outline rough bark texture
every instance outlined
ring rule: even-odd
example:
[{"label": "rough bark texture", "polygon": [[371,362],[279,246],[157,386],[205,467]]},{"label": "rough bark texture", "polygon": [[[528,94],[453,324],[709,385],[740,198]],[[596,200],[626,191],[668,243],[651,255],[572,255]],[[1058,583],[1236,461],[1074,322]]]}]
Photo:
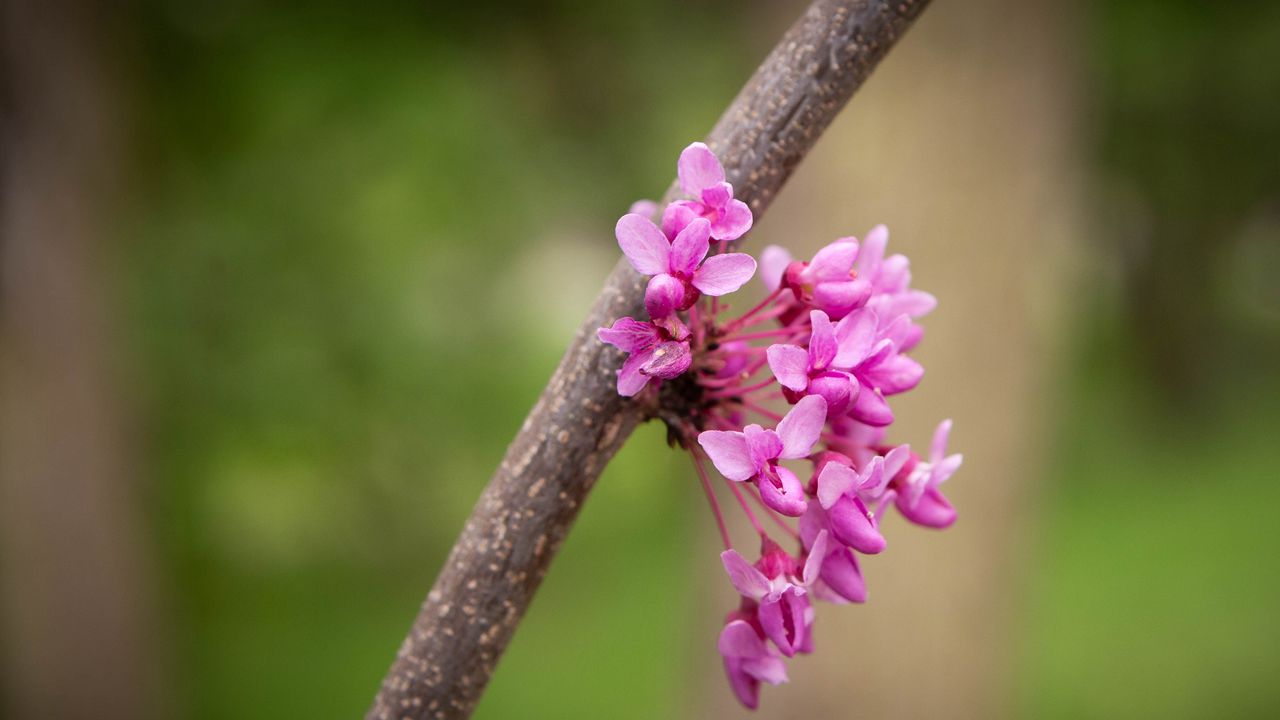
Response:
[{"label": "rough bark texture", "polygon": [[[636,426],[656,411],[617,396],[614,384],[622,353],[595,340],[595,330],[619,317],[642,313],[643,279],[620,260],[476,506],[401,647],[368,714],[368,718],[464,718],[469,716],[582,504],[604,467]],[[720,158],[737,196],[748,203],[758,218],[835,116],[926,4],[927,0],[887,2],[816,0],[785,35],[718,122],[706,140]]]}]

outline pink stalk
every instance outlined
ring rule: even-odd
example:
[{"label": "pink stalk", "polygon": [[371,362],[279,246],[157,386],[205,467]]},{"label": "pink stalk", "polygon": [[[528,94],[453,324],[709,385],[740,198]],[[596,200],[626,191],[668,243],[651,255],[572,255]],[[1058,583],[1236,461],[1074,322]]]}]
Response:
[{"label": "pink stalk", "polygon": [[751,524],[761,537],[768,537],[768,535],[757,517],[747,503],[737,483],[726,480],[726,482],[735,496]]},{"label": "pink stalk", "polygon": [[707,473],[702,463],[700,455],[696,451],[690,450],[700,481],[716,521],[723,545],[726,550],[732,549],[732,545],[718,501],[715,496]]}]

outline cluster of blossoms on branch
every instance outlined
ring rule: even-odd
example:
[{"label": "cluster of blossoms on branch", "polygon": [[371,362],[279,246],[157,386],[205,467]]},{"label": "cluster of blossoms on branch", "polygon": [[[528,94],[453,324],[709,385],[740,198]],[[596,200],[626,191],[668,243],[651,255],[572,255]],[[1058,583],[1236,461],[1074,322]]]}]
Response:
[{"label": "cluster of blossoms on branch", "polygon": [[[719,161],[704,143],[693,143],[678,160],[679,188],[692,199],[669,203],[656,225],[657,205],[640,202],[616,224],[617,241],[632,267],[649,278],[644,301],[648,320],[623,317],[597,335],[628,354],[618,374],[618,392],[659,406],[675,440],[689,451],[723,539],[722,564],[742,600],[727,616],[718,644],[732,690],[744,706],[757,707],[760,684],[786,682],[785,658],[813,651],[814,598],[838,604],[865,602],[867,593],[857,556],[881,553],[886,545],[880,522],[890,505],[910,523],[942,529],[955,522],[956,513],[939,488],[961,464],[961,456],[945,454],[951,421],[939,424],[926,457],[886,441],[886,429],[895,419],[888,398],[915,388],[924,370],[909,354],[924,334],[916,321],[937,304],[932,295],[912,288],[908,260],[902,255],[886,256],[887,228],[878,225],[862,238],[842,237],[803,262],[776,245],[763,249],[759,270],[768,294],[761,303],[732,318],[723,297],[743,287],[758,271],[751,255],[727,251],[752,225],[751,209],[735,197]],[[709,461],[724,479],[733,498],[760,537],[760,555],[754,564],[733,548],[705,462]],[[760,517],[770,521],[783,541],[775,540]],[[784,415],[773,408],[790,405]]]}]

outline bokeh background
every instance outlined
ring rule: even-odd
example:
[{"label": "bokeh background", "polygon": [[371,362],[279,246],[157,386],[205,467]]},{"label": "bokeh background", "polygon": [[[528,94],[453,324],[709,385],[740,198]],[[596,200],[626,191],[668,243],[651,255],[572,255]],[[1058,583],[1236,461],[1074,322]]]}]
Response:
[{"label": "bokeh background", "polygon": [[[425,3],[382,0],[276,3],[146,0],[109,4],[63,1],[5,3],[0,362],[0,706],[5,717],[349,718],[363,713],[463,520],[618,254],[609,229],[633,199],[661,195],[682,146],[703,136],[803,4],[796,2]],[[865,607],[819,609],[818,653],[792,664],[792,685],[765,691],[761,717],[1265,718],[1280,715],[1280,536],[1272,519],[1280,492],[1280,5],[1272,2],[937,0],[832,127],[745,246],[782,242],[802,254],[885,221],[896,249],[911,256],[917,285],[941,297],[919,355],[929,371],[921,388],[901,400],[894,439],[923,444],[936,421],[952,416],[965,465],[948,488],[962,519],[943,534],[888,521],[889,551],[866,563],[872,599]],[[720,572],[713,526],[687,462],[665,448],[661,427],[643,427],[602,478],[479,706],[477,718],[742,717],[724,684],[713,642],[732,593]]]}]

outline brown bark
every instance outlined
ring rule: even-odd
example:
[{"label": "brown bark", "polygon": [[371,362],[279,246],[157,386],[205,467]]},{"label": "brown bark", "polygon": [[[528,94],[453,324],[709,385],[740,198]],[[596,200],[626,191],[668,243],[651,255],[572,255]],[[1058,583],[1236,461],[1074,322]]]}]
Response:
[{"label": "brown bark", "polygon": [[[379,720],[395,718],[463,718],[469,716],[582,504],[601,471],[637,425],[657,411],[617,396],[614,382],[622,354],[596,340],[594,331],[619,317],[642,313],[643,279],[620,260],[476,506],[401,647],[367,716]],[[787,32],[706,138],[724,165],[735,192],[759,217],[838,112],[924,7],[928,1],[816,0]]]}]

